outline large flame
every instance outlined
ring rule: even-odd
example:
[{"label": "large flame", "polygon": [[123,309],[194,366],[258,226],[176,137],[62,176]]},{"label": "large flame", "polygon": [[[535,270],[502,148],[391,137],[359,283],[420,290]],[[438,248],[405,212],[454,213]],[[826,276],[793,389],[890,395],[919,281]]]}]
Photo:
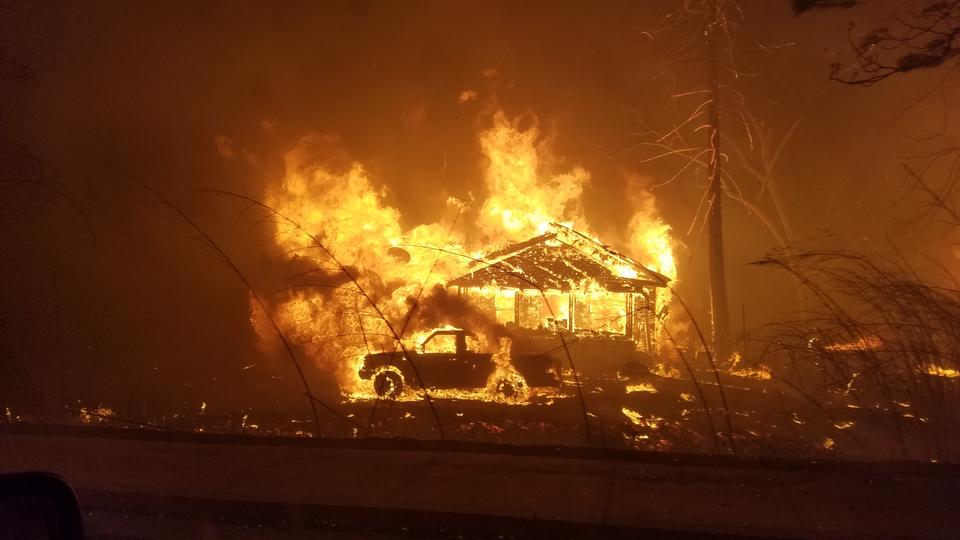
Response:
[{"label": "large flame", "polygon": [[520,129],[520,120],[511,121],[500,111],[493,116],[493,127],[480,135],[481,148],[488,162],[485,178],[489,193],[480,211],[479,225],[488,238],[494,242],[507,242],[520,241],[545,233],[553,222],[565,222],[569,224],[583,221],[579,203],[583,188],[590,176],[580,167],[557,175],[544,173],[540,163],[540,155],[543,151],[538,146],[540,135],[536,123],[524,130]]},{"label": "large flame", "polygon": [[[521,119],[510,119],[501,111],[492,115],[492,125],[478,136],[486,164],[485,177],[488,194],[476,214],[476,227],[458,227],[457,223],[473,215],[465,204],[451,197],[435,222],[404,230],[400,212],[386,204],[386,189],[375,187],[363,165],[346,160],[335,150],[339,142],[331,136],[309,135],[287,154],[285,178],[267,192],[266,203],[315,237],[278,223],[275,240],[296,277],[288,291],[270,305],[271,313],[286,337],[301,346],[315,363],[336,374],[345,394],[352,398],[373,396],[372,382],[360,380],[357,371],[363,356],[371,352],[398,350],[397,333],[406,349],[413,350],[437,321],[410,312],[412,307],[428,305],[427,299],[451,279],[464,273],[473,256],[511,242],[522,241],[547,232],[554,223],[561,223],[591,235],[579,202],[590,175],[580,167],[562,171],[550,170],[549,142],[541,136],[535,118],[524,130]],[[651,205],[643,205],[631,219],[628,251],[643,264],[673,279],[676,275],[668,226],[662,223]],[[510,355],[510,340],[490,333],[482,337],[495,359],[497,380],[508,379],[524,397],[531,393],[504,359]],[[451,299],[444,313],[464,312],[461,318],[474,325],[494,325]],[[486,387],[471,393],[453,393],[452,397],[495,398],[496,381],[491,380]],[[253,313],[252,322],[262,339],[270,339],[261,314]],[[336,258],[335,262],[316,245],[318,241]],[[512,300],[514,291],[503,290],[501,295]],[[475,233],[469,238],[461,237],[464,228]],[[479,335],[489,329],[470,328]]]},{"label": "large flame", "polygon": [[627,247],[631,256],[650,268],[674,281],[677,277],[677,271],[674,257],[670,226],[662,220],[657,205],[657,201],[648,187],[650,180],[636,175],[627,175],[628,194],[633,210],[628,226]]}]

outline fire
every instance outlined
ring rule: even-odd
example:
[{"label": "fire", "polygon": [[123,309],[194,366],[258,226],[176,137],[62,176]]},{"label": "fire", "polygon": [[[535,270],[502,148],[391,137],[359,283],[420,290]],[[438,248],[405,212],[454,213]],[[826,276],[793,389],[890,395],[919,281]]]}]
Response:
[{"label": "fire", "polygon": [[[115,411],[111,408],[100,405],[96,408],[91,408],[81,407],[79,411],[80,413],[80,418],[83,423],[102,422],[116,415]],[[7,411],[9,417],[9,408]]]},{"label": "fire", "polygon": [[[532,389],[524,378],[514,366],[512,360],[512,343],[509,338],[503,337],[498,340],[494,351],[490,356],[493,368],[483,384],[474,388],[430,388],[430,396],[437,399],[486,401],[514,405],[526,405],[535,401],[545,401],[559,396],[556,391],[548,389]],[[354,378],[353,385],[345,389],[351,400],[370,400],[379,398],[374,384]],[[403,391],[390,398],[396,401],[416,401],[422,399],[422,394],[406,385]],[[418,346],[412,354],[415,359],[418,353],[452,353],[456,351],[441,346],[430,349]],[[448,325],[425,331],[414,333],[411,339],[426,337],[439,331],[461,330]],[[359,372],[364,362],[364,355],[359,355],[353,359],[353,372]],[[477,347],[481,349],[489,348],[482,339],[476,339]],[[386,369],[400,374],[400,370],[391,368]]]},{"label": "fire", "polygon": [[730,363],[731,367],[729,371],[731,375],[759,380],[770,380],[773,374],[770,368],[762,364],[756,367],[745,365],[741,365],[741,354],[736,350],[731,356]]},{"label": "fire", "polygon": [[657,220],[652,224],[634,215],[630,227],[633,231],[631,238],[631,245],[641,259],[649,259],[648,266],[652,269],[664,275],[672,280],[676,280],[677,272],[673,253],[670,243],[670,226]]},{"label": "fire", "polygon": [[525,379],[516,369],[513,365],[511,359],[512,342],[508,337],[500,338],[497,351],[493,354],[494,370],[488,379],[485,391],[487,395],[494,396],[494,400],[500,402],[526,402],[529,397],[529,387]]},{"label": "fire", "polygon": [[658,391],[652,384],[646,383],[627,384],[626,391],[628,393],[658,393]]},{"label": "fire", "polygon": [[658,429],[664,420],[663,418],[652,415],[646,415],[625,407],[620,410],[624,416],[628,418],[633,425],[650,429]]},{"label": "fire", "polygon": [[824,350],[832,352],[865,352],[879,349],[883,345],[883,341],[879,337],[873,336],[865,336],[846,342],[841,342],[829,344],[823,347]]},{"label": "fire", "polygon": [[960,370],[949,368],[934,364],[926,364],[925,369],[927,374],[939,377],[948,378],[956,378],[960,377]]},{"label": "fire", "polygon": [[[309,232],[336,258],[335,262],[305,234],[277,225],[275,241],[295,278],[290,288],[272,299],[269,310],[288,340],[298,344],[317,365],[335,374],[345,396],[350,399],[375,399],[375,385],[357,374],[370,353],[413,351],[436,329],[459,327],[476,333],[494,363],[494,373],[485,387],[460,390],[427,388],[432,397],[522,403],[551,392],[531,388],[512,365],[513,342],[493,330],[505,324],[521,325],[530,305],[542,304],[530,327],[556,331],[580,329],[631,336],[634,300],[624,303],[622,292],[612,296],[593,281],[564,284],[564,291],[538,291],[534,286],[504,287],[502,271],[491,284],[448,292],[449,282],[469,270],[471,263],[502,246],[547,234],[557,234],[550,246],[565,242],[579,249],[618,278],[639,280],[636,261],[672,281],[676,276],[670,231],[647,203],[630,221],[628,250],[636,262],[614,252],[601,253],[589,243],[599,244],[584,218],[579,202],[590,175],[582,168],[552,171],[549,139],[543,138],[535,118],[512,119],[500,110],[492,115],[492,125],[478,136],[486,163],[484,174],[488,193],[477,209],[451,196],[435,222],[405,229],[399,211],[386,203],[387,191],[374,183],[365,167],[342,157],[336,137],[313,134],[303,138],[285,157],[285,178],[266,193],[265,203]],[[644,324],[662,324],[668,294],[658,294],[645,300]],[[262,314],[254,306],[250,321],[267,346],[272,337]],[[647,325],[645,346],[652,351],[660,335]],[[406,386],[396,400],[422,399],[421,393]],[[462,226],[474,218],[476,227]]]},{"label": "fire", "polygon": [[661,362],[654,364],[651,368],[651,373],[661,377],[668,378],[678,379],[682,377],[680,370],[674,366],[670,366]]},{"label": "fire", "polygon": [[479,225],[487,240],[499,243],[521,241],[547,232],[555,221],[570,224],[583,222],[579,201],[589,176],[583,169],[577,168],[565,173],[555,175],[542,173],[540,154],[544,151],[538,144],[540,135],[537,123],[521,131],[520,120],[510,121],[501,110],[493,116],[493,127],[480,135],[481,148],[488,161],[486,179],[489,195],[480,210]]},{"label": "fire", "polygon": [[628,196],[631,201],[634,211],[627,228],[628,232],[627,245],[630,255],[643,263],[649,268],[675,281],[677,277],[677,269],[672,246],[671,227],[660,218],[656,200],[647,187],[649,180],[630,174],[627,179],[629,190]]}]

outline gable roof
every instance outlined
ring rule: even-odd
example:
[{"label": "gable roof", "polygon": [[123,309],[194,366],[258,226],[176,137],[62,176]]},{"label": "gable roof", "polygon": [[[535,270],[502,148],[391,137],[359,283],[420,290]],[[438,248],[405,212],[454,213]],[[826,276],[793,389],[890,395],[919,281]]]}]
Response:
[{"label": "gable roof", "polygon": [[665,287],[669,279],[591,238],[570,228],[554,223],[552,231],[519,243],[512,244],[490,253],[481,261],[474,263],[471,271],[449,282],[447,286],[478,287],[495,284],[501,287],[520,289],[548,289],[566,291],[574,290],[588,282],[594,282],[602,289],[613,292],[636,292],[653,287]]}]

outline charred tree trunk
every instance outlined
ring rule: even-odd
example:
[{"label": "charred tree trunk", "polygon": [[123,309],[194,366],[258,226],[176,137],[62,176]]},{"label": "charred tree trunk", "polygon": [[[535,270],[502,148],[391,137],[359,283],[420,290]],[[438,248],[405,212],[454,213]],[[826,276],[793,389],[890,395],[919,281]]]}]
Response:
[{"label": "charred tree trunk", "polygon": [[710,283],[712,343],[715,354],[718,358],[724,360],[728,357],[729,327],[729,311],[725,271],[722,220],[722,196],[723,190],[721,173],[720,96],[719,33],[722,27],[722,16],[719,0],[714,0],[711,4],[712,18],[707,32],[709,108],[707,112],[710,138],[709,187],[709,203],[707,221]]}]

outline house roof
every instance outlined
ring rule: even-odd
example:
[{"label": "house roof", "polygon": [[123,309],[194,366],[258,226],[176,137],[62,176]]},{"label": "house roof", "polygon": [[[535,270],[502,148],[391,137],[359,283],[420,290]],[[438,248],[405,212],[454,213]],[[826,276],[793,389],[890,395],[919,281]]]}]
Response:
[{"label": "house roof", "polygon": [[613,292],[636,292],[653,287],[665,287],[669,279],[591,238],[570,228],[555,224],[552,231],[519,243],[512,244],[490,253],[481,261],[474,263],[471,271],[449,282],[448,286],[474,287],[495,284],[501,287],[520,289],[545,289],[567,291],[576,289],[588,282],[594,282],[605,290]]}]

